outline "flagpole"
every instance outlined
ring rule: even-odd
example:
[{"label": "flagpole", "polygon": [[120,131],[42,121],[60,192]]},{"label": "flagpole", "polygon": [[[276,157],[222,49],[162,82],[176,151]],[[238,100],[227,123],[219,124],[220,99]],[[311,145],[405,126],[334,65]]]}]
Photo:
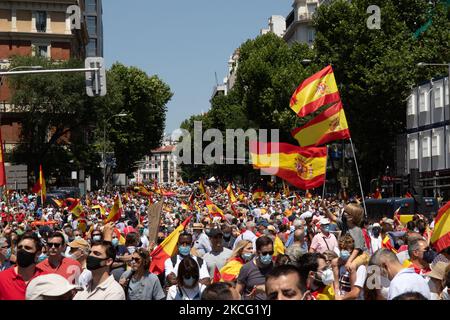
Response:
[{"label": "flagpole", "polygon": [[325,173],[323,189],[322,196],[322,202],[325,198],[326,184],[327,175],[328,159],[328,155],[329,147],[327,144],[326,148],[327,146],[327,155],[326,160]]},{"label": "flagpole", "polygon": [[349,139],[351,144],[353,155],[355,163],[358,179],[361,192],[363,205],[364,209],[365,217],[367,217],[367,212],[365,203],[365,199],[363,190],[360,175],[357,160],[355,151],[353,143],[351,137]]}]

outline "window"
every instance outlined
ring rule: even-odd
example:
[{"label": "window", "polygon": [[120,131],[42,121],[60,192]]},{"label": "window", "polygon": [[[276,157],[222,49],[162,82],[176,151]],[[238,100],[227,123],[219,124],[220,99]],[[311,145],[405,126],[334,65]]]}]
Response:
[{"label": "window", "polygon": [[416,139],[412,139],[409,144],[410,152],[410,158],[411,160],[415,160],[418,159],[418,147],[417,149],[418,141]]},{"label": "window", "polygon": [[86,48],[86,53],[88,57],[93,57],[97,56],[97,43],[96,39],[90,39],[90,40]]},{"label": "window", "polygon": [[46,45],[37,45],[35,49],[36,54],[35,55],[39,57],[49,58],[48,50],[48,46]]},{"label": "window", "polygon": [[314,29],[310,29],[308,32],[308,42],[310,43],[314,42],[315,36],[315,31]]},{"label": "window", "polygon": [[443,87],[441,86],[436,86],[434,90],[434,104],[435,108],[440,108],[444,106],[444,105],[443,98],[444,100],[443,91]]},{"label": "window", "polygon": [[432,155],[435,156],[439,156],[440,154],[440,140],[438,135],[434,135],[432,139]]},{"label": "window", "polygon": [[87,19],[87,28],[89,36],[96,36],[97,34],[97,18],[94,16],[88,16]]},{"label": "window", "polygon": [[419,107],[419,111],[421,112],[425,112],[429,110],[428,107],[429,103],[428,98],[428,94],[427,90],[422,90],[424,91],[421,91]]},{"label": "window", "polygon": [[88,13],[96,13],[97,11],[97,0],[85,0],[85,5],[87,14]]},{"label": "window", "polygon": [[424,137],[422,141],[422,157],[426,158],[431,156],[430,151],[431,151],[430,144],[430,137]]},{"label": "window", "polygon": [[47,12],[43,11],[37,11],[36,14],[36,28],[37,32],[46,32],[47,26]]},{"label": "window", "polygon": [[409,97],[408,102],[407,111],[407,115],[415,115],[416,113],[416,98],[415,94],[413,94]]}]

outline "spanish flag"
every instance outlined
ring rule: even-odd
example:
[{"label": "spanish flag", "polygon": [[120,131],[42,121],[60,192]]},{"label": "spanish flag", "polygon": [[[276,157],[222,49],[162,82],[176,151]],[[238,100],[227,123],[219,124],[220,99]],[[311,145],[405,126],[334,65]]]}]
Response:
[{"label": "spanish flag", "polygon": [[94,205],[96,206],[92,206],[91,209],[96,209],[100,210],[101,215],[102,217],[106,216],[106,211],[104,207],[100,205]]},{"label": "spanish flag", "polygon": [[236,257],[226,263],[226,265],[220,269],[221,279],[221,281],[226,282],[232,282],[236,280],[239,274],[241,269],[245,262],[239,257]]},{"label": "spanish flag", "polygon": [[303,117],[315,111],[323,106],[341,100],[335,79],[333,69],[330,65],[304,81],[296,90],[293,95],[290,102],[290,107],[299,117]]},{"label": "spanish flag", "polygon": [[282,181],[283,187],[283,191],[285,196],[288,197],[289,197],[290,193],[289,185],[286,185],[284,181]]},{"label": "spanish flag", "polygon": [[299,147],[284,143],[263,143],[254,141],[250,141],[250,152],[253,166],[264,171],[270,170],[269,174],[274,174],[298,188],[305,190],[318,187],[323,185],[325,181],[326,166],[327,158],[327,147],[318,148],[314,147]]},{"label": "spanish flag", "polygon": [[65,201],[63,200],[61,200],[53,198],[53,200],[52,198],[53,201],[59,208],[63,208],[65,204]]},{"label": "spanish flag", "polygon": [[304,126],[293,130],[291,133],[294,138],[298,141],[300,145],[304,147],[309,146],[316,146],[323,145],[329,142],[337,140],[350,138],[350,134],[344,110],[341,101],[326,110]]},{"label": "spanish flag", "polygon": [[80,217],[83,212],[83,208],[79,199],[74,199],[74,200],[70,206],[68,207],[68,211],[72,213],[74,216],[79,217]]},{"label": "spanish flag", "polygon": [[1,134],[1,128],[0,131],[0,186],[5,186],[7,185],[5,169],[4,152],[2,139]]},{"label": "spanish flag", "polygon": [[237,199],[231,186],[231,184],[228,184],[227,189],[226,187],[226,191],[229,197],[230,202],[232,203],[236,203],[237,201]]},{"label": "spanish flag", "polygon": [[276,235],[274,242],[274,255],[275,257],[279,255],[280,254],[284,254],[285,252],[285,247],[283,243],[279,237],[277,236]]},{"label": "spanish flag", "polygon": [[119,245],[125,245],[126,241],[124,237],[120,231],[116,228],[114,228],[114,232],[118,240]]},{"label": "spanish flag", "polygon": [[376,199],[382,199],[382,196],[378,188],[377,188],[375,193],[373,194],[373,198]]},{"label": "spanish flag", "polygon": [[148,197],[152,195],[152,193],[150,191],[145,188],[145,186],[139,186],[138,188],[139,192],[138,190],[139,195],[143,196],[147,196]]},{"label": "spanish flag", "polygon": [[164,272],[165,268],[164,265],[165,261],[174,255],[177,251],[177,247],[179,236],[183,231],[189,223],[192,217],[190,216],[181,224],[159,245],[151,252],[151,262],[149,270],[152,273],[158,275]]},{"label": "spanish flag", "polygon": [[446,202],[448,203],[440,209],[435,219],[434,229],[432,235],[431,239],[431,243],[438,253],[450,246],[450,202]]},{"label": "spanish flag", "polygon": [[219,208],[208,198],[205,202],[206,205],[209,211],[210,215],[211,215],[214,217],[219,216],[223,219],[225,219],[225,217],[222,210]]},{"label": "spanish flag", "polygon": [[252,199],[253,201],[256,200],[262,199],[265,195],[264,191],[260,188],[259,188],[255,190],[252,195]]},{"label": "spanish flag", "polygon": [[121,195],[117,194],[114,199],[114,204],[106,220],[105,219],[105,224],[110,222],[114,222],[120,219],[121,215],[123,211],[123,207],[120,196]]},{"label": "spanish flag", "polygon": [[216,264],[214,271],[214,275],[213,278],[212,283],[216,283],[221,281],[221,274]]},{"label": "spanish flag", "polygon": [[207,194],[203,179],[201,179],[199,183],[199,186],[198,187],[201,193],[203,194]]},{"label": "spanish flag", "polygon": [[32,193],[40,193],[42,200],[42,206],[45,201],[46,193],[46,186],[42,168],[42,165],[40,165],[39,170],[39,179],[36,183],[32,189]]},{"label": "spanish flag", "polygon": [[190,209],[190,208],[187,204],[186,205],[183,201],[180,206],[181,206],[181,208],[187,211],[191,210]]}]

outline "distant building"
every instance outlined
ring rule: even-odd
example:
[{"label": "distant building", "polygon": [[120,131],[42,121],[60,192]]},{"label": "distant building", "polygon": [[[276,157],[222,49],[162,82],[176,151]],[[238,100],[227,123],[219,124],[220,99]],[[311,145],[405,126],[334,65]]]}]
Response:
[{"label": "distant building", "polygon": [[315,29],[312,24],[313,16],[319,6],[328,2],[324,0],[294,0],[293,9],[289,14],[286,19],[286,30],[282,38],[289,44],[296,42],[305,43],[312,47],[315,37],[316,33]]},{"label": "distant building", "polygon": [[103,16],[102,0],[84,0],[85,4],[85,8],[84,15],[88,32],[89,40],[86,50],[86,57],[103,57],[103,27],[102,14]]},{"label": "distant building", "polygon": [[271,32],[280,37],[282,37],[284,34],[286,30],[286,21],[284,17],[279,15],[274,15],[269,18],[269,20],[268,29],[262,29],[260,32],[261,35]]},{"label": "distant building", "polygon": [[398,149],[398,154],[404,154],[405,158],[396,157],[399,161],[398,168],[404,172],[398,172],[408,176],[414,180],[411,184],[423,189],[424,196],[431,196],[444,195],[445,199],[450,199],[450,128],[449,124],[450,116],[448,77],[425,82],[413,89],[408,100],[407,113],[407,127],[405,139],[405,143],[399,143],[405,147]]},{"label": "distant building", "polygon": [[168,183],[175,183],[181,180],[181,169],[178,164],[176,156],[172,153],[177,146],[170,141],[166,141],[161,147],[151,151],[150,155],[146,156],[139,164],[138,170],[135,173],[135,182],[147,184],[151,183],[156,179],[159,184]]}]

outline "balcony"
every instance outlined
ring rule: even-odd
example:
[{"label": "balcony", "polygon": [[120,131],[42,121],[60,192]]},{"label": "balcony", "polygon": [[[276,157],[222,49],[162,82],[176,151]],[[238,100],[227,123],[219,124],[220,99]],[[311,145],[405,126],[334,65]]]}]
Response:
[{"label": "balcony", "polygon": [[314,14],[315,13],[301,13],[303,14],[299,14],[298,19],[299,20],[297,21],[304,22],[312,21]]}]

